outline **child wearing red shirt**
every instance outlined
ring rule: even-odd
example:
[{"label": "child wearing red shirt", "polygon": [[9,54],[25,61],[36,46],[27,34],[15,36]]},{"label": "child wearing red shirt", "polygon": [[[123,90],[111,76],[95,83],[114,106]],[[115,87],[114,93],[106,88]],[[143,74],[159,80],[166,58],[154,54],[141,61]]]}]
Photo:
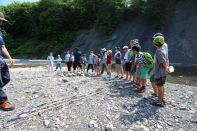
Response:
[{"label": "child wearing red shirt", "polygon": [[110,79],[111,77],[111,73],[112,59],[112,51],[110,50],[108,50],[107,55],[107,72],[109,76]]}]

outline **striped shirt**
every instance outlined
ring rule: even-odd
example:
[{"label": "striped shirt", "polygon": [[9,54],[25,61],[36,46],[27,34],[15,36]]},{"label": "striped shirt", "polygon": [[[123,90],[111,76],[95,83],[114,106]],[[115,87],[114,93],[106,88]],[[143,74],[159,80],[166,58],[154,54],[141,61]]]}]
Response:
[{"label": "striped shirt", "polygon": [[146,65],[147,63],[145,57],[142,52],[138,52],[140,53],[136,55],[136,61],[140,62],[139,63],[142,67]]}]

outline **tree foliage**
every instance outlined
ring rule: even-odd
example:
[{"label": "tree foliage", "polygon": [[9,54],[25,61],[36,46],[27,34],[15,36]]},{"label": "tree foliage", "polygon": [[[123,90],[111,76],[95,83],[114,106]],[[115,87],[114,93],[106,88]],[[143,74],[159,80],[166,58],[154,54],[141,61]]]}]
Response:
[{"label": "tree foliage", "polygon": [[6,14],[6,18],[9,20],[9,24],[4,28],[4,35],[12,54],[19,56],[26,57],[31,56],[41,57],[52,51],[59,53],[69,47],[70,43],[74,40],[76,32],[81,30],[93,28],[97,30],[105,32],[109,34],[113,31],[124,17],[126,13],[129,15],[135,14],[137,16],[142,15],[146,15],[153,19],[153,25],[159,27],[163,24],[164,18],[163,14],[166,6],[165,0],[41,0],[40,2],[32,3],[20,3],[16,2],[11,4],[7,6],[1,6],[0,11],[2,11]]}]

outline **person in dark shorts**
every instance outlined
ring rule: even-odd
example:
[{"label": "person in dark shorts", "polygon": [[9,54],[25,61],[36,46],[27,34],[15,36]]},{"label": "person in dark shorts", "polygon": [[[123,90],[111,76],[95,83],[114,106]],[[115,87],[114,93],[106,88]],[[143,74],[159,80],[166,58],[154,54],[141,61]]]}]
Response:
[{"label": "person in dark shorts", "polygon": [[65,55],[65,60],[67,67],[68,71],[71,71],[71,55],[69,50],[68,50]]},{"label": "person in dark shorts", "polygon": [[129,77],[131,69],[131,64],[129,56],[130,49],[129,51],[128,46],[124,46],[123,49],[125,53],[124,58],[124,63],[125,61],[124,66],[126,76],[125,80],[129,80]]},{"label": "person in dark shorts", "polygon": [[80,49],[76,48],[74,54],[74,58],[73,69],[75,72],[77,67],[79,67],[82,71],[81,59],[82,53],[78,50]]},{"label": "person in dark shorts", "polygon": [[95,55],[94,55],[93,51],[90,51],[90,53],[88,61],[87,74],[90,68],[92,69],[92,73],[94,70],[94,59]]},{"label": "person in dark shorts", "polygon": [[[118,78],[122,79],[124,74],[123,74],[122,59],[122,55],[120,51],[120,47],[116,47],[115,50],[114,61],[115,59],[115,68],[116,74],[115,78]],[[120,73],[122,75],[119,77]]]},{"label": "person in dark shorts", "polygon": [[152,105],[162,107],[164,106],[164,85],[166,81],[167,72],[169,67],[168,66],[168,58],[163,48],[162,47],[164,43],[165,43],[164,38],[163,36],[158,36],[156,37],[155,37],[153,41],[154,45],[157,49],[155,55],[155,64],[153,73],[154,75],[154,79],[156,80],[154,80],[157,87],[158,93],[158,100],[151,102]]},{"label": "person in dark shorts", "polygon": [[87,61],[86,54],[83,54],[81,59],[82,67],[82,72],[85,72]]},{"label": "person in dark shorts", "polygon": [[[131,69],[131,73],[133,76],[133,81],[136,85],[137,84],[136,81],[137,81],[136,72],[136,65],[135,64],[136,60],[136,56],[134,53],[131,58],[131,62],[132,64]],[[141,52],[141,47],[139,43],[139,39],[134,39],[130,41],[131,50],[133,48],[131,47],[138,46],[140,49]]]}]

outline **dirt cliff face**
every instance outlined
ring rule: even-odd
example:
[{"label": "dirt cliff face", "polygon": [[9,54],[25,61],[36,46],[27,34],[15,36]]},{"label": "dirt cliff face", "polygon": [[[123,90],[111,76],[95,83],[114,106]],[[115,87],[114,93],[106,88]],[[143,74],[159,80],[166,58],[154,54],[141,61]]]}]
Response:
[{"label": "dirt cliff face", "polygon": [[76,40],[73,44],[73,48],[78,47],[82,49],[86,53],[91,49],[97,50],[104,47],[107,48],[114,49],[115,46],[119,46],[121,47],[125,45],[129,45],[129,40],[136,38],[140,39],[141,46],[143,51],[149,51],[154,52],[154,47],[153,47],[151,38],[153,34],[157,32],[161,32],[165,35],[166,41],[169,46],[169,55],[171,63],[179,63],[196,64],[197,60],[195,57],[197,46],[196,42],[197,40],[197,1],[193,0],[185,1],[186,0],[181,0],[172,4],[170,8],[166,11],[166,23],[163,28],[163,30],[154,30],[147,18],[141,17],[131,19],[127,21],[123,21],[117,29],[113,32],[112,36],[107,36],[101,32],[97,32],[93,30],[87,31],[81,31],[78,36]]},{"label": "dirt cliff face", "polygon": [[167,41],[169,44],[169,48],[171,59],[171,61],[179,63],[197,63],[196,55],[197,53],[197,43],[196,45],[197,37],[197,2],[196,0],[192,0],[186,1],[181,0],[177,2],[176,6],[174,6],[174,9],[170,10],[167,17],[167,21],[164,32],[167,36]]}]

